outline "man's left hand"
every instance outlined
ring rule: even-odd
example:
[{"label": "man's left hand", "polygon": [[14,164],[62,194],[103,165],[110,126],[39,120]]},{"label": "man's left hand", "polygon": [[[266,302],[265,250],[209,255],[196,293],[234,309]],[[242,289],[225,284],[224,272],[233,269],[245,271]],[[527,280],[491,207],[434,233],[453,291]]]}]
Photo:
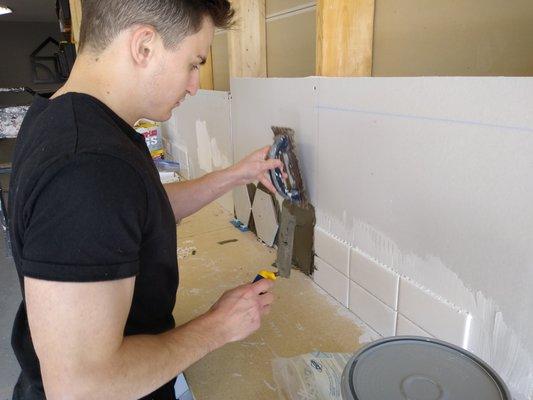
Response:
[{"label": "man's left hand", "polygon": [[266,159],[270,147],[267,146],[254,152],[243,159],[232,167],[233,171],[237,174],[239,184],[247,184],[259,180],[267,189],[276,194],[276,190],[272,184],[268,172],[270,169],[279,168],[283,171],[283,164],[281,160],[277,159]]}]

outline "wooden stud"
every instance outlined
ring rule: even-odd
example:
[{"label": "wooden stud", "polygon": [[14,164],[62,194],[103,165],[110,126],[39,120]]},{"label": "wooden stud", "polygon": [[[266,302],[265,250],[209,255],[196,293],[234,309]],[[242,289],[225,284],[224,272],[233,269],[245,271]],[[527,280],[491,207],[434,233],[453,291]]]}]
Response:
[{"label": "wooden stud", "polygon": [[69,0],[71,19],[71,31],[72,43],[74,43],[76,47],[76,51],[78,49],[82,12],[81,0]]},{"label": "wooden stud", "polygon": [[265,9],[265,0],[232,0],[232,5],[236,11],[236,26],[232,28],[228,32],[228,41],[229,61],[230,77],[267,77],[266,56],[266,32]]},{"label": "wooden stud", "polygon": [[210,90],[214,90],[213,70],[212,55],[212,48],[210,47],[207,59],[205,64],[200,67],[200,89]]},{"label": "wooden stud", "polygon": [[317,46],[316,50],[317,60],[316,71],[318,76],[371,76],[372,70],[373,25],[374,17],[375,0],[317,0]]}]

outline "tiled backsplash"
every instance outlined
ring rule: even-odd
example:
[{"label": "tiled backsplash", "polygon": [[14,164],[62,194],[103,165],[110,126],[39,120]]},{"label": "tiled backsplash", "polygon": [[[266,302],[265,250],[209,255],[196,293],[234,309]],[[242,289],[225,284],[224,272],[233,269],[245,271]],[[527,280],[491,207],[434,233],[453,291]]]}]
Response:
[{"label": "tiled backsplash", "polygon": [[394,310],[397,310],[398,302],[399,275],[392,271],[376,263],[363,255],[353,248],[350,252],[350,271],[349,278],[365,289]]},{"label": "tiled backsplash", "polygon": [[411,281],[406,277],[401,277],[393,270],[376,262],[317,226],[315,230],[315,262],[316,270],[313,277],[315,282],[382,336],[408,335],[432,336],[465,347],[470,327],[471,316],[465,310],[461,310],[446,299],[442,299]]},{"label": "tiled backsplash", "polygon": [[437,338],[453,343],[460,346],[466,346],[465,340],[470,317],[469,314],[438,299],[431,293],[424,290],[408,280],[402,278],[400,282],[399,304],[399,308],[402,314],[417,325]]},{"label": "tiled backsplash", "polygon": [[417,336],[432,337],[432,335],[422,329],[414,323],[401,314],[398,314],[396,329],[396,335],[412,335]]},{"label": "tiled backsplash", "polygon": [[335,239],[324,231],[320,229],[315,229],[315,254],[346,277],[349,277],[349,268],[350,248],[348,244]]},{"label": "tiled backsplash", "polygon": [[343,275],[319,257],[315,257],[315,266],[316,268],[313,277],[315,282],[345,307],[348,307],[349,287],[349,281],[347,277]]},{"label": "tiled backsplash", "polygon": [[397,312],[381,301],[371,293],[353,281],[350,281],[349,300],[349,309],[382,336],[391,336],[395,334],[396,330],[396,324]]}]

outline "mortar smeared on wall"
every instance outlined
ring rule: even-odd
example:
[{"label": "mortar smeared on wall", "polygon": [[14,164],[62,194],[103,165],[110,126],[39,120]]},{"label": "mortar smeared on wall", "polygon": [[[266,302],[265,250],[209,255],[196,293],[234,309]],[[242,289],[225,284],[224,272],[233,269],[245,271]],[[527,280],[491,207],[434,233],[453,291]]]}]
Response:
[{"label": "mortar smeared on wall", "polygon": [[[349,223],[345,211],[341,219],[321,210],[317,210],[317,225],[328,232],[336,232],[335,237],[386,268],[397,273],[404,279],[408,279],[427,293],[457,310],[470,313],[472,318],[469,335],[463,344],[466,349],[479,356],[501,374],[512,391],[516,400],[528,400],[533,392],[533,356],[527,352],[516,333],[505,322],[502,314],[495,303],[480,291],[475,292],[467,288],[457,275],[453,272],[437,257],[430,255],[423,257],[402,252],[395,242],[368,224],[354,219]],[[431,274],[426,273],[431,270]]]}]

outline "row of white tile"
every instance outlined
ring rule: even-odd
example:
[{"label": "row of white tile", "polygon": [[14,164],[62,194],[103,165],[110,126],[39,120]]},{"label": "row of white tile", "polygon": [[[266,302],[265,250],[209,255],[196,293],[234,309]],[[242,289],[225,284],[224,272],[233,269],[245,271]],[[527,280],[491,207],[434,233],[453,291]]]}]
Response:
[{"label": "row of white tile", "polygon": [[377,332],[384,336],[412,334],[410,335],[432,336],[465,347],[470,327],[471,316],[466,311],[460,311],[449,303],[441,300],[430,292],[418,286],[405,277],[401,277],[395,272],[360,253],[357,249],[352,248],[346,243],[316,227],[315,232],[315,262],[316,270],[314,274],[315,282]]},{"label": "row of white tile", "polygon": [[236,218],[247,227],[253,214],[257,237],[269,246],[273,246],[278,229],[277,215],[278,211],[275,205],[271,194],[266,192],[261,189],[256,187],[253,202],[251,201],[249,191],[246,185],[237,186],[233,191],[233,197],[235,208]]}]

